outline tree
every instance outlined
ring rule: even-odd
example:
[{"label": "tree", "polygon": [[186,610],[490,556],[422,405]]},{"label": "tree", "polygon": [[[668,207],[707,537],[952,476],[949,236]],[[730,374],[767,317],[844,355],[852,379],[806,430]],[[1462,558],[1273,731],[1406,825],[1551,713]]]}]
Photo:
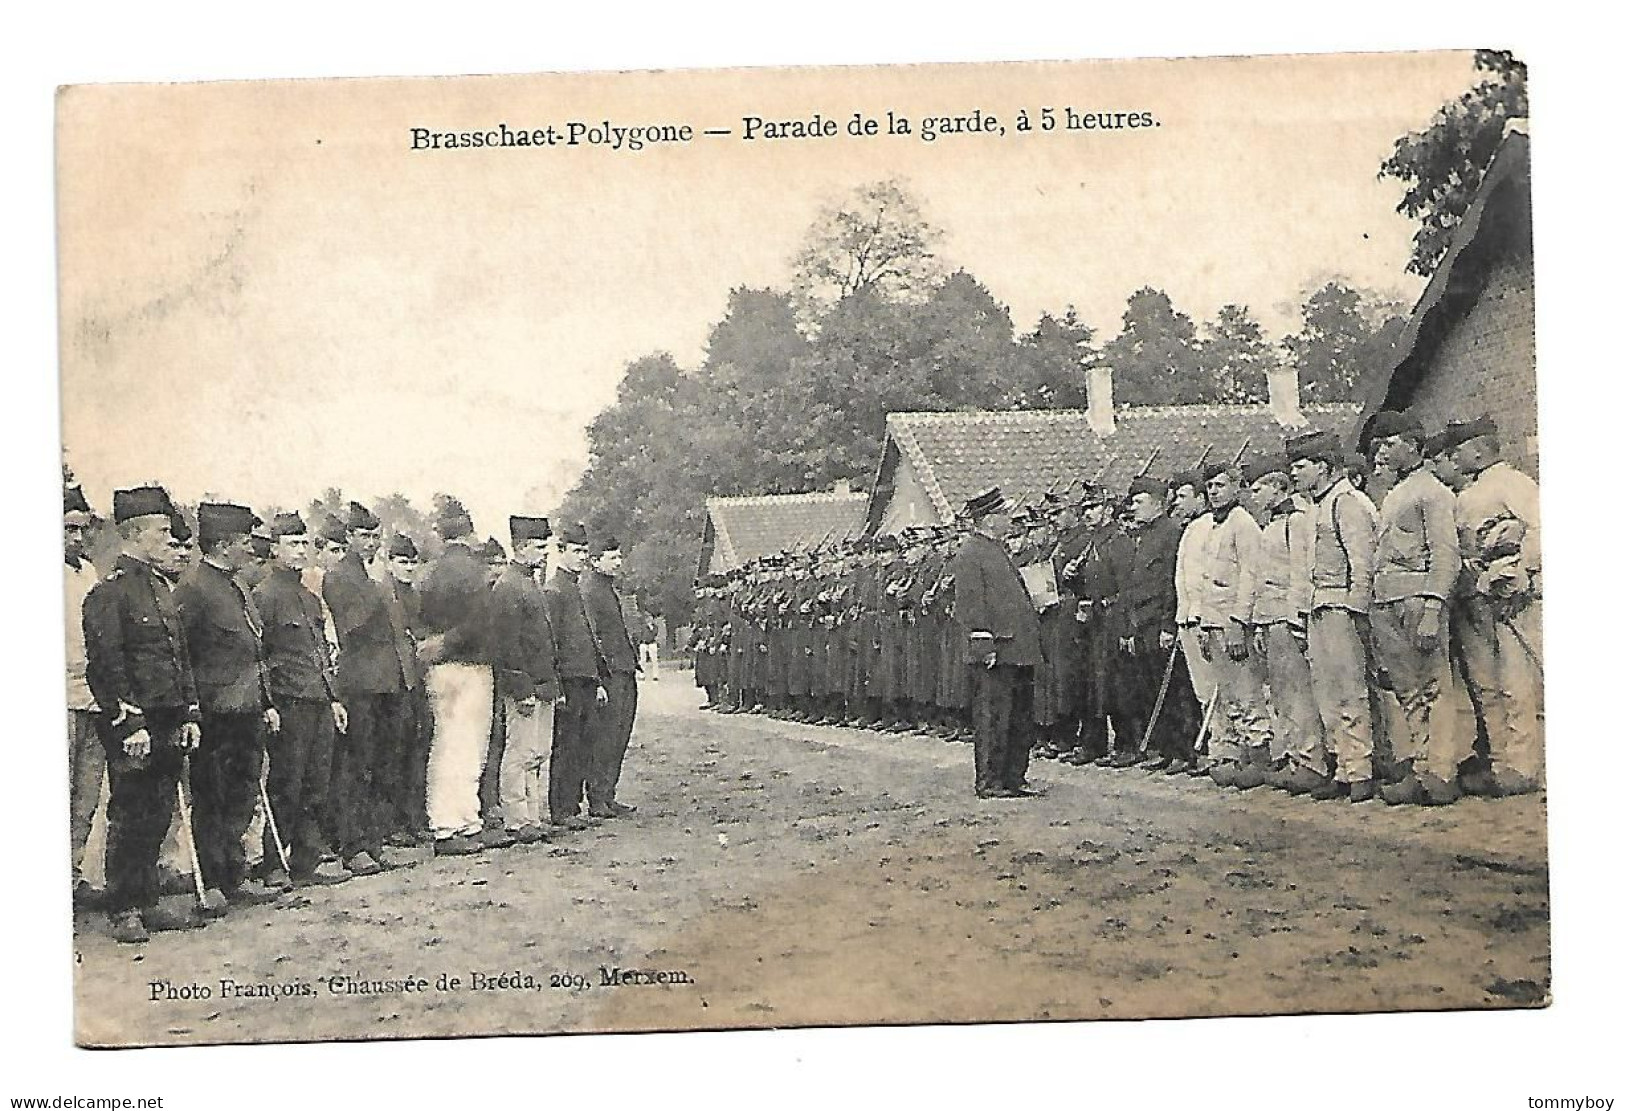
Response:
[{"label": "tree", "polygon": [[1101,356],[1113,371],[1114,402],[1132,405],[1186,404],[1210,399],[1211,392],[1203,382],[1197,354],[1196,327],[1189,316],[1177,310],[1166,293],[1146,286],[1129,296],[1120,334],[1105,345]]},{"label": "tree", "polygon": [[925,219],[918,204],[899,180],[888,179],[859,187],[841,203],[827,206],[809,231],[802,248],[793,261],[793,293],[807,323],[815,325],[821,313],[844,298],[863,293],[874,293],[889,299],[921,295],[935,284],[941,270],[934,250],[942,233]]},{"label": "tree", "polygon": [[1245,305],[1227,304],[1220,308],[1215,318],[1204,326],[1198,353],[1203,378],[1214,399],[1226,403],[1256,403],[1268,399],[1268,373],[1280,365],[1280,355]]},{"label": "tree", "polygon": [[1086,403],[1088,371],[1101,357],[1094,343],[1096,331],[1078,318],[1075,308],[1069,305],[1061,317],[1044,312],[1031,332],[1020,337],[1015,355],[1015,370],[998,407],[1016,409],[1082,408]]},{"label": "tree", "polygon": [[1475,53],[1474,68],[1489,76],[1456,99],[1442,106],[1426,129],[1408,134],[1395,141],[1393,153],[1382,163],[1378,176],[1407,182],[1407,190],[1396,210],[1422,224],[1413,237],[1412,256],[1406,269],[1425,277],[1432,273],[1448,249],[1451,233],[1465,213],[1502,138],[1507,120],[1528,115],[1527,67],[1506,51],[1480,50]]},{"label": "tree", "polygon": [[1333,279],[1309,295],[1301,305],[1302,328],[1282,341],[1284,350],[1297,366],[1301,391],[1305,402],[1324,402],[1364,400],[1364,377],[1381,369],[1405,324],[1391,301]]}]

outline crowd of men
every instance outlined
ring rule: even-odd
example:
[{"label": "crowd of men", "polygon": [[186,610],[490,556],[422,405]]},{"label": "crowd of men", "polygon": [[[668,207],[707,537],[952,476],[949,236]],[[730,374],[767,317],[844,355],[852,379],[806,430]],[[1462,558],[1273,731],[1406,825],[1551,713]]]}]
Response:
[{"label": "crowd of men", "polygon": [[1030,756],[1196,776],[1242,791],[1266,785],[1317,799],[1439,805],[1469,794],[1496,796],[1536,791],[1543,781],[1539,510],[1536,482],[1504,461],[1494,421],[1457,422],[1429,435],[1412,414],[1384,412],[1368,427],[1369,456],[1353,454],[1333,432],[1313,431],[1287,438],[1281,452],[1213,461],[1190,473],[1137,477],[1123,490],[1044,495],[1041,503],[1013,510],[995,487],[970,499],[956,522],[781,553],[700,581],[691,646],[707,709],[975,741],[975,790],[981,798],[1026,796]]},{"label": "crowd of men", "polygon": [[[207,501],[197,507],[195,532],[162,487],[116,490],[111,511],[120,546],[116,564],[99,576],[86,557],[92,509],[77,486],[65,490],[72,824],[76,901],[101,905],[119,942],[144,942],[150,929],[191,928],[240,906],[271,902],[297,886],[339,882],[415,862],[429,845],[437,855],[461,855],[543,841],[633,812],[616,794],[637,708],[638,648],[614,581],[622,563],[619,542],[570,523],[556,537],[545,517],[510,517],[512,559],[494,539],[478,545],[470,516],[456,499],[443,499],[433,523],[441,554],[425,562],[410,535],[386,536],[376,515],[359,502],[310,522],[297,513],[276,513],[267,523],[245,506]],[[191,873],[196,895],[180,912],[160,896],[160,859],[178,817],[182,855],[177,870]],[[105,889],[91,890],[84,854],[105,781]]]}]

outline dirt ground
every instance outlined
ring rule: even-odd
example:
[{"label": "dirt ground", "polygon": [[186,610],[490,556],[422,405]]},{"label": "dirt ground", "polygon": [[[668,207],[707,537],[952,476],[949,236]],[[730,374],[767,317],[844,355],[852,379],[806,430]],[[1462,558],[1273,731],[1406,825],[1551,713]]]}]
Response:
[{"label": "dirt ground", "polygon": [[[193,932],[157,934],[145,947],[117,946],[95,918],[81,918],[76,949],[79,1039],[86,1044],[162,1044],[862,1023],[940,1022],[1530,1006],[1548,1001],[1550,954],[1543,796],[1466,801],[1440,810],[1312,802],[1264,789],[1241,794],[1188,778],[1034,762],[1035,800],[975,800],[969,745],[702,713],[687,674],[647,683],[621,795],[638,813],[549,844],[439,860],[330,888],[304,890]],[[378,980],[392,990],[356,990]]]}]

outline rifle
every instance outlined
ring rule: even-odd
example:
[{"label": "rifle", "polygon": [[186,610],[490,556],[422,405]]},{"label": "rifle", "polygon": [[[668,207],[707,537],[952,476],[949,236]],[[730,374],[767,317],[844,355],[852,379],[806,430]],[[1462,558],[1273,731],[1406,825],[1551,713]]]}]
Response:
[{"label": "rifle", "polygon": [[1161,452],[1161,444],[1154,446],[1152,451],[1136,474],[1136,478],[1145,476],[1148,472],[1153,462]]},{"label": "rifle", "polygon": [[1232,465],[1239,465],[1251,442],[1251,438],[1247,437],[1244,441],[1234,457]]}]

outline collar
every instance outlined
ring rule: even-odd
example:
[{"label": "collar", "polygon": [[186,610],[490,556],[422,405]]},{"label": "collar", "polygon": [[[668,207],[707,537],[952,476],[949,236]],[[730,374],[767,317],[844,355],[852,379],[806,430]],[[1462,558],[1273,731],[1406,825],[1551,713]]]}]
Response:
[{"label": "collar", "polygon": [[1216,526],[1224,524],[1229,515],[1239,507],[1239,502],[1235,502],[1223,508],[1210,510],[1210,513]]},{"label": "collar", "polygon": [[70,556],[65,553],[64,557],[66,565],[76,572],[81,570],[84,562],[82,558]]},{"label": "collar", "polygon": [[1326,488],[1312,495],[1312,500],[1317,504],[1322,503],[1330,495],[1338,491],[1341,486],[1347,485],[1348,481],[1346,477],[1339,477],[1332,480]]}]

